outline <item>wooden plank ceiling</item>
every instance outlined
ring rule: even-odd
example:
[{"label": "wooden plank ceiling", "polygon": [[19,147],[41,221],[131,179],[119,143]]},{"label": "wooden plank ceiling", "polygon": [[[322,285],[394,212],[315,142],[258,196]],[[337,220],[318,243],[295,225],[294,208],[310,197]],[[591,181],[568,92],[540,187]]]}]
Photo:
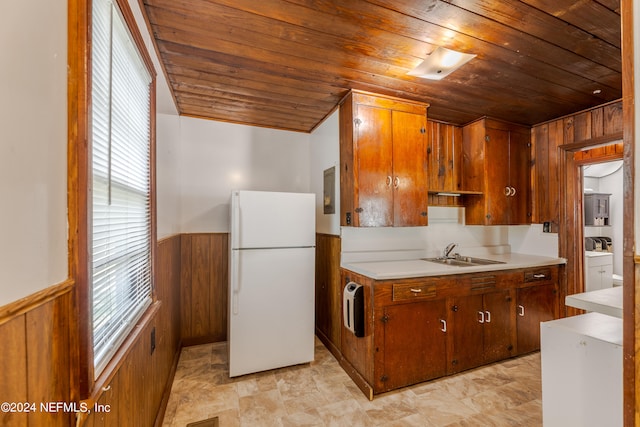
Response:
[{"label": "wooden plank ceiling", "polygon": [[[348,0],[143,0],[145,14],[151,29],[180,114],[258,126],[309,132],[331,112],[348,90],[352,88],[428,102],[430,118],[462,125],[484,115],[528,125],[535,124],[620,98],[622,94],[620,0]],[[438,46],[478,55],[473,60],[443,80],[432,81],[406,75]]]}]

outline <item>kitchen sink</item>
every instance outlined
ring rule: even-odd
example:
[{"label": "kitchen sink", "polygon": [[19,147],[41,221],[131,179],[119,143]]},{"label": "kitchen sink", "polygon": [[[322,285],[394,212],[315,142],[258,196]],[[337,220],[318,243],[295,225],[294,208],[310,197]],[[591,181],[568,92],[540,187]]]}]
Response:
[{"label": "kitchen sink", "polygon": [[421,258],[425,261],[448,265],[464,267],[465,266],[478,266],[496,264],[504,264],[505,262],[486,259],[473,257],[469,257],[460,255],[456,255],[455,257],[447,257]]}]

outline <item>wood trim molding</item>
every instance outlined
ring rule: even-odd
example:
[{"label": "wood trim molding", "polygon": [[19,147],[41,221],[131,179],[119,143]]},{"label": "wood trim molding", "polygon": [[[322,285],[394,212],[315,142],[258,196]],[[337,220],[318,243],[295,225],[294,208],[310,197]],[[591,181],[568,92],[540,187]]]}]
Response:
[{"label": "wood trim molding", "polygon": [[638,189],[634,188],[635,182],[635,161],[637,147],[635,141],[635,124],[636,120],[635,97],[636,90],[634,60],[635,55],[634,36],[634,19],[637,15],[633,8],[638,6],[634,0],[620,0],[621,19],[622,72],[624,155],[624,188],[623,275],[624,279],[623,288],[623,311],[624,315],[623,330],[623,425],[628,426],[640,425],[640,395],[638,391],[637,372],[640,366],[637,349],[640,342],[637,309],[640,295],[636,290],[636,280],[640,272],[635,263],[635,247],[640,242],[635,242],[635,229],[637,222],[635,207],[635,195]]},{"label": "wood trim molding", "polygon": [[567,144],[560,145],[559,148],[568,151],[578,151],[585,148],[593,148],[600,145],[605,145],[614,142],[623,140],[623,131],[605,135],[571,143]]},{"label": "wood trim molding", "polygon": [[68,279],[58,284],[50,287],[49,287],[30,295],[1,307],[0,308],[0,325],[6,323],[19,316],[61,296],[72,291],[75,283],[72,279]]},{"label": "wood trim molding", "polygon": [[105,368],[102,373],[95,381],[91,394],[87,399],[82,401],[92,408],[98,401],[103,393],[107,389],[106,385],[111,381],[125,361],[127,357],[134,347],[134,344],[138,342],[141,335],[145,332],[147,328],[153,321],[161,306],[161,301],[156,301],[146,311],[127,338],[120,347],[109,363]]}]

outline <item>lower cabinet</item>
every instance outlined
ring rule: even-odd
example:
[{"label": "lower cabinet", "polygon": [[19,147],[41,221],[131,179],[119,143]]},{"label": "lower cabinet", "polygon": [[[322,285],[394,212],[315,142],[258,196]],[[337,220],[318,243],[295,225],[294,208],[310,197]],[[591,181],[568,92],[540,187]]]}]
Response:
[{"label": "lower cabinet", "polygon": [[540,349],[540,322],[559,318],[558,266],[552,266],[541,269],[505,270],[479,274],[466,274],[398,280],[374,280],[342,269],[342,281],[357,281],[364,286],[365,324],[364,337],[357,337],[343,326],[342,331],[341,364],[363,392],[371,398],[375,394],[392,390],[462,371]]},{"label": "lower cabinet", "polygon": [[517,288],[517,318],[517,343],[518,355],[540,350],[540,323],[559,318],[557,279],[555,269],[544,269],[532,272],[525,279],[524,287]]},{"label": "lower cabinet", "polygon": [[514,329],[512,313],[513,309],[513,300],[510,289],[481,294],[451,298],[450,307],[450,333],[449,337],[450,345],[449,363],[447,372],[451,374],[514,356],[515,350],[512,333]]},{"label": "lower cabinet", "polygon": [[388,306],[383,309],[382,326],[380,332],[383,336],[383,359],[381,372],[379,376],[377,389],[384,391],[392,390],[410,384],[414,384],[445,375],[447,366],[446,355],[447,326],[446,317],[446,305],[444,300],[436,300]]}]

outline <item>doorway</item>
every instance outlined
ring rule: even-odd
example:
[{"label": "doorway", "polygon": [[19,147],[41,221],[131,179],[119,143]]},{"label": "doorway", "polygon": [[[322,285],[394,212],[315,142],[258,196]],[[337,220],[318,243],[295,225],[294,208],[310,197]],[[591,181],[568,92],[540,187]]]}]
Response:
[{"label": "doorway", "polygon": [[615,160],[606,162],[588,163],[581,166],[582,176],[583,213],[584,265],[584,291],[590,291],[617,286],[621,286],[623,265],[622,261],[623,223],[623,160]]}]

